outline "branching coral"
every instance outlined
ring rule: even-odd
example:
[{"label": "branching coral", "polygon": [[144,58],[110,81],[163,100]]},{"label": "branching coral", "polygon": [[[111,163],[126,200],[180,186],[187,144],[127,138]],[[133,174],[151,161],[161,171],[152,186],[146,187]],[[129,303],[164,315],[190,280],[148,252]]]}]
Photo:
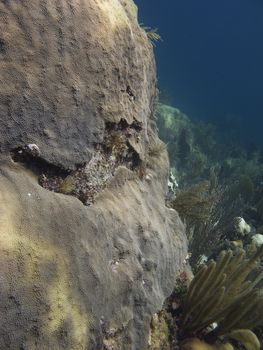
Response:
[{"label": "branching coral", "polygon": [[[207,265],[203,265],[197,273],[191,283],[184,301],[183,308],[183,314],[180,327],[183,333],[183,337],[195,336],[200,333],[205,334],[205,338],[211,340],[223,335],[227,335],[240,341],[244,338],[246,340],[253,343],[254,348],[258,348],[256,345],[257,339],[253,332],[247,330],[255,327],[263,322],[263,295],[262,290],[256,287],[263,278],[263,273],[262,269],[257,270],[260,260],[263,255],[263,245],[251,258],[247,259],[244,250],[239,250],[235,256],[232,251],[224,251],[220,254],[217,262],[210,260]],[[216,323],[216,328],[209,332],[208,327]]]}]

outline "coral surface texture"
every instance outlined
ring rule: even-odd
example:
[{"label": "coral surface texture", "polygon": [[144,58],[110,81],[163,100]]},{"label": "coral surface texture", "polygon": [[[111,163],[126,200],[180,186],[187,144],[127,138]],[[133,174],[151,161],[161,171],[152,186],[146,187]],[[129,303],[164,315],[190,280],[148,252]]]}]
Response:
[{"label": "coral surface texture", "polygon": [[144,30],[137,23],[137,8],[131,0],[9,0],[0,2],[0,253],[1,260],[0,269],[0,349],[49,350],[101,350],[142,350],[147,348],[151,319],[172,291],[177,274],[187,254],[187,244],[183,226],[175,210],[165,207],[165,199],[169,169],[168,157],[165,149],[160,156],[150,157],[149,150],[159,142],[154,116],[154,103],[156,95],[155,64],[151,45]]}]

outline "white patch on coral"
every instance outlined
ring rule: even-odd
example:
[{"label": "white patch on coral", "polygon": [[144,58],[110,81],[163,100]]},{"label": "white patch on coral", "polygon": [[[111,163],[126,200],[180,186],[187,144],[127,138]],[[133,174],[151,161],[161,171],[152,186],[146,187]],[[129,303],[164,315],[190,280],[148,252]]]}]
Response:
[{"label": "white patch on coral", "polygon": [[170,183],[172,189],[174,189],[178,188],[179,184],[178,186],[178,182],[177,182],[175,177],[173,173],[171,171],[170,173],[170,177],[168,181],[168,187]]},{"label": "white patch on coral", "polygon": [[170,173],[168,180],[168,191],[170,195],[175,196],[176,192],[176,190],[178,187],[179,186],[173,173],[172,172],[171,170]]},{"label": "white patch on coral", "polygon": [[214,329],[219,325],[215,322],[211,324],[211,328]]},{"label": "white patch on coral", "polygon": [[215,222],[213,226],[214,227],[216,227],[218,225],[219,221],[219,220]]},{"label": "white patch on coral", "polygon": [[26,146],[29,151],[30,151],[32,155],[37,156],[41,155],[40,154],[40,150],[39,147],[35,144],[27,144],[27,146]]},{"label": "white patch on coral", "polygon": [[117,260],[114,260],[110,261],[110,266],[113,272],[116,273],[117,272],[118,264],[119,266],[119,261]]},{"label": "white patch on coral", "polygon": [[260,247],[263,243],[263,235],[259,234],[256,234],[252,236],[252,242],[258,247]]},{"label": "white patch on coral", "polygon": [[198,264],[204,264],[208,261],[208,257],[206,255],[202,255],[199,257]]},{"label": "white patch on coral", "polygon": [[153,175],[149,173],[150,174],[146,174],[145,178],[147,182],[148,180],[148,182],[152,181],[153,177]]},{"label": "white patch on coral", "polygon": [[100,0],[99,2],[98,0],[98,5],[104,14],[107,19],[108,19],[107,24],[112,24],[110,25],[114,28],[121,25],[126,25],[127,27],[129,22],[127,14],[124,9],[124,7],[120,1],[118,0],[114,0],[109,2],[108,0]]},{"label": "white patch on coral", "polygon": [[183,264],[184,264],[188,263],[190,258],[192,254],[193,253],[188,252],[183,262]]},{"label": "white patch on coral", "polygon": [[237,217],[236,219],[235,217],[236,223],[236,225],[235,225],[237,232],[244,236],[245,235],[249,233],[250,233],[251,229],[251,226],[248,224],[246,222],[242,217]]}]

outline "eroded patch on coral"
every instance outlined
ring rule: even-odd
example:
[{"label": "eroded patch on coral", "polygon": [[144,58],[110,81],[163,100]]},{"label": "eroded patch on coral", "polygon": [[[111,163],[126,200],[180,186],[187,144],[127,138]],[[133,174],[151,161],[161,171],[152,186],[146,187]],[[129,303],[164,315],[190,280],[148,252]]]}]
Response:
[{"label": "eroded patch on coral", "polygon": [[12,159],[16,162],[21,163],[35,173],[38,177],[39,184],[44,188],[53,192],[61,193],[74,196],[80,200],[85,205],[91,205],[94,201],[95,196],[104,189],[114,176],[116,169],[122,165],[133,171],[137,172],[139,176],[142,176],[142,164],[140,156],[133,146],[140,141],[140,134],[142,130],[142,123],[135,121],[130,125],[123,119],[118,123],[106,122],[105,135],[103,142],[94,145],[94,151],[90,160],[82,164],[74,165],[75,170],[66,169],[49,163],[41,158],[41,152],[36,145],[32,144],[17,148],[12,151]]}]

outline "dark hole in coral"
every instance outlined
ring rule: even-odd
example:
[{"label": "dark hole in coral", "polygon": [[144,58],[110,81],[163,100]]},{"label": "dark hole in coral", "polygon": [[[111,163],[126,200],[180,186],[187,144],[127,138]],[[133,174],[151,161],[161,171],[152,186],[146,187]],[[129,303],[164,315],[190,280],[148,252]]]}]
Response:
[{"label": "dark hole in coral", "polygon": [[106,126],[105,130],[107,131],[118,130],[124,130],[129,128],[133,129],[138,132],[140,132],[142,129],[142,123],[138,121],[134,121],[130,124],[128,124],[128,123],[125,119],[121,119],[119,123],[110,122],[106,122]]},{"label": "dark hole in coral", "polygon": [[37,175],[40,175],[44,173],[53,174],[55,174],[64,178],[69,175],[70,171],[71,170],[67,170],[62,167],[52,164],[48,162],[39,156],[35,156],[35,155],[30,153],[29,150],[28,151],[26,147],[17,147],[11,151],[11,156],[13,161],[16,162],[23,164],[23,165]]},{"label": "dark hole in coral", "polygon": [[6,46],[5,42],[1,37],[0,40],[0,54],[2,54],[6,53]]},{"label": "dark hole in coral", "polygon": [[132,91],[129,85],[128,87],[127,85],[126,92],[133,101],[135,100],[135,96]]},{"label": "dark hole in coral", "polygon": [[140,158],[138,153],[137,152],[133,152],[132,155],[132,170],[133,170],[141,165],[142,162]]}]

